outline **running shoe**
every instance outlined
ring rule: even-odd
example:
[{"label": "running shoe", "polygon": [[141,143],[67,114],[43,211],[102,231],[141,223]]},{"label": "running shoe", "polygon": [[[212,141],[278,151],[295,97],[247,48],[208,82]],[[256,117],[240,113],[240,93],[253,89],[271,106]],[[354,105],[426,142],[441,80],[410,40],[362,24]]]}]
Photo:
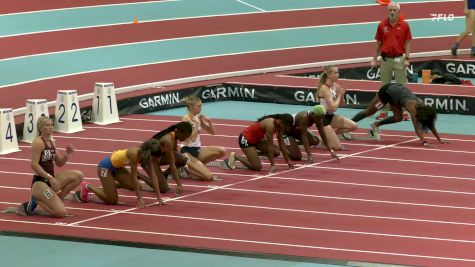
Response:
[{"label": "running shoe", "polygon": [[219,181],[224,180],[220,178],[214,175],[213,175],[211,179],[213,181]]},{"label": "running shoe", "polygon": [[82,182],[81,185],[80,198],[83,203],[89,202],[88,201],[88,197],[89,189],[87,188],[88,184],[87,182]]},{"label": "running shoe", "polygon": [[405,121],[409,121],[410,119],[410,115],[406,113],[404,114],[403,115],[403,120]]},{"label": "running shoe", "polygon": [[379,141],[380,139],[380,132],[379,127],[378,127],[373,124],[375,123],[371,124],[371,128],[373,128],[369,131],[369,135],[374,139]]},{"label": "running shoe", "polygon": [[352,140],[353,138],[350,133],[346,132],[342,133],[341,132],[341,136],[345,139],[348,140]]},{"label": "running shoe", "polygon": [[225,159],[221,162],[223,163],[222,167],[225,169],[231,169],[231,167],[229,165],[229,159]]},{"label": "running shoe", "polygon": [[69,195],[64,199],[70,199],[72,202],[77,203],[82,203],[83,201],[82,202],[80,195],[81,197],[81,191],[76,191],[72,193],[70,197]]},{"label": "running shoe", "polygon": [[235,152],[231,152],[229,157],[228,164],[230,168],[230,169],[234,169],[236,168],[235,165],[235,154],[236,154]]},{"label": "running shoe", "polygon": [[31,196],[30,200],[31,201],[27,202],[26,209],[27,214],[33,214],[37,206],[37,202],[35,198],[36,197]]},{"label": "running shoe", "polygon": [[179,169],[178,167],[179,176],[180,178],[187,179],[192,179],[192,176],[185,167],[180,167]]},{"label": "running shoe", "polygon": [[32,215],[27,213],[27,208],[28,202],[23,202],[25,203],[20,204],[16,212],[17,215],[22,216],[27,216]]}]

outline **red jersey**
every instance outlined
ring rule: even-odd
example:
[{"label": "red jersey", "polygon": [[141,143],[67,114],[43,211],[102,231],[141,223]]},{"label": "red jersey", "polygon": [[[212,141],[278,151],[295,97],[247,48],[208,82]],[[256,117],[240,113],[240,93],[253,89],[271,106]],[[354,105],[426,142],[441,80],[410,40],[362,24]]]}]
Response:
[{"label": "red jersey", "polygon": [[247,139],[248,143],[249,144],[253,145],[258,143],[258,142],[264,138],[265,134],[264,128],[263,130],[260,123],[261,122],[255,122],[255,123],[245,129],[242,133],[243,136]]},{"label": "red jersey", "polygon": [[381,54],[385,54],[390,57],[395,57],[400,56],[405,53],[405,44],[407,40],[412,40],[412,36],[409,25],[406,21],[399,19],[397,23],[393,28],[389,22],[389,18],[384,20],[379,23],[375,37],[376,40],[382,42],[381,50]]},{"label": "red jersey", "polygon": [[51,146],[48,146],[47,142],[41,136],[41,138],[45,144],[45,148],[41,153],[41,155],[39,161],[39,165],[48,173],[53,176],[54,176],[54,159],[56,155],[56,150],[53,144],[51,142]]}]

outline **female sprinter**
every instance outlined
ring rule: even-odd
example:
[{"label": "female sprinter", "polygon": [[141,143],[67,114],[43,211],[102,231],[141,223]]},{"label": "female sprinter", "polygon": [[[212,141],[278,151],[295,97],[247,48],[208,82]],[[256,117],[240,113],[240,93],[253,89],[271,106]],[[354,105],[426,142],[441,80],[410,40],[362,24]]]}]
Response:
[{"label": "female sprinter", "polygon": [[312,165],[313,161],[313,157],[310,149],[310,145],[319,145],[319,139],[308,130],[314,124],[315,124],[322,138],[323,142],[330,152],[332,158],[339,159],[334,150],[329,146],[325,132],[323,128],[323,122],[326,112],[325,108],[321,105],[316,105],[310,110],[297,113],[294,118],[294,123],[292,127],[284,133],[284,142],[289,152],[289,155],[292,160],[301,160],[302,154],[299,147],[298,148],[297,140],[301,141],[307,154],[307,162]]},{"label": "female sprinter", "polygon": [[184,141],[184,146],[182,146],[180,152],[183,153],[187,153],[190,157],[190,162],[187,166],[190,168],[185,167],[191,174],[201,180],[213,180],[213,175],[209,169],[205,165],[209,162],[213,161],[224,156],[226,152],[225,148],[220,146],[201,146],[201,142],[200,133],[202,129],[214,136],[215,132],[215,128],[210,118],[203,114],[201,114],[202,108],[202,102],[197,96],[190,96],[183,99],[182,101],[186,104],[188,112],[181,120],[191,123],[193,130],[189,138]]},{"label": "female sprinter", "polygon": [[400,84],[393,83],[384,85],[370,103],[368,107],[354,116],[352,120],[357,122],[371,115],[388,103],[389,103],[393,110],[394,115],[373,123],[371,125],[370,135],[377,140],[380,139],[379,135],[380,133],[379,126],[399,122],[402,120],[402,107],[404,107],[410,114],[415,131],[424,146],[431,146],[424,137],[423,132],[430,129],[439,142],[444,144],[448,142],[441,139],[435,127],[436,113],[435,109],[429,106],[426,106],[421,99],[414,95],[408,88]]},{"label": "female sprinter", "polygon": [[37,206],[38,205],[45,209],[51,216],[58,217],[65,217],[67,212],[63,201],[67,194],[82,182],[84,176],[82,172],[78,170],[71,170],[55,173],[54,168],[54,163],[59,167],[64,165],[74,151],[73,146],[67,145],[65,154],[61,155],[56,149],[56,145],[52,138],[53,128],[53,121],[48,117],[43,116],[37,119],[37,127],[39,136],[34,139],[31,146],[32,153],[31,162],[31,166],[34,172],[31,188],[32,195],[29,202],[22,203],[17,211],[17,215],[33,215]]},{"label": "female sprinter", "polygon": [[[229,158],[223,162],[231,169],[235,169],[235,161],[237,160],[243,163],[248,168],[255,171],[260,171],[262,168],[262,164],[259,158],[258,151],[268,155],[270,165],[269,174],[275,173],[276,169],[274,161],[274,157],[280,156],[279,148],[290,170],[294,168],[293,164],[289,160],[288,153],[283,140],[283,133],[291,127],[293,123],[293,117],[289,114],[275,114],[259,118],[255,123],[248,127],[239,135],[238,142],[241,149],[244,153],[244,156],[240,156],[235,153],[231,153]],[[275,146],[273,142],[274,133],[277,138],[280,147]]]},{"label": "female sprinter", "polygon": [[[138,169],[139,162],[149,166],[147,171],[152,179],[153,188],[157,195],[157,200],[161,206],[163,202],[158,186],[158,180],[153,168],[151,167],[152,161],[158,161],[161,155],[161,148],[159,144],[156,140],[152,139],[145,142],[139,147],[135,147],[115,151],[109,156],[100,161],[97,168],[97,173],[101,182],[102,188],[98,188],[88,183],[83,183],[81,190],[75,193],[80,197],[82,202],[88,202],[88,191],[92,192],[107,204],[114,205],[118,203],[118,196],[116,180],[121,187],[128,188],[133,188],[137,197],[137,207],[142,208],[146,207],[145,201],[143,200],[140,189],[141,189],[140,183],[137,177],[138,173]],[[125,167],[130,165],[130,171]]]},{"label": "female sprinter", "polygon": [[344,97],[345,91],[337,82],[339,78],[338,68],[334,66],[327,66],[324,70],[320,77],[315,99],[317,99],[319,103],[325,107],[326,113],[323,123],[325,133],[328,138],[330,148],[336,150],[341,150],[342,148],[341,144],[336,134],[341,134],[346,139],[351,139],[351,137],[348,133],[357,129],[357,124],[353,121],[340,115],[335,114],[336,110],[345,103]]}]

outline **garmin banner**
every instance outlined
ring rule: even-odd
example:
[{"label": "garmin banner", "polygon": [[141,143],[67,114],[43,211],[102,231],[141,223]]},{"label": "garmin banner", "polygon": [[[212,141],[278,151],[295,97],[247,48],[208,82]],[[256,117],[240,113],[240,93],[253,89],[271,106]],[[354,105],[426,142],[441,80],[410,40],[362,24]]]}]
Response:
[{"label": "garmin banner", "polygon": [[[449,73],[461,78],[475,78],[475,62],[471,61],[442,60],[441,60],[432,60],[434,61],[414,62],[410,64],[407,70],[407,76],[409,81],[415,81],[414,79],[421,76],[423,69],[429,69],[433,71],[438,71],[444,73]],[[369,66],[363,66],[365,67],[347,68],[339,68],[340,78],[348,79],[367,80],[380,80],[380,68],[373,69]],[[319,72],[314,72],[299,74],[295,74],[296,76],[315,77],[319,77],[321,71]],[[417,72],[417,76],[413,75]]]},{"label": "garmin banner", "polygon": [[[315,90],[310,88],[282,87],[256,85],[228,84],[220,84],[218,85],[197,87],[180,90],[165,91],[150,95],[139,96],[119,101],[118,104],[120,114],[141,114],[185,106],[180,100],[186,96],[198,96],[203,102],[226,101],[228,100],[239,101],[302,105],[311,106],[316,104],[314,96]],[[439,113],[470,115],[474,115],[475,99],[468,97],[461,97],[446,95],[419,95],[427,105],[435,106]],[[357,88],[347,88],[345,96],[346,104],[342,107],[349,108],[366,108],[375,95],[375,92],[367,91],[362,91]]]}]

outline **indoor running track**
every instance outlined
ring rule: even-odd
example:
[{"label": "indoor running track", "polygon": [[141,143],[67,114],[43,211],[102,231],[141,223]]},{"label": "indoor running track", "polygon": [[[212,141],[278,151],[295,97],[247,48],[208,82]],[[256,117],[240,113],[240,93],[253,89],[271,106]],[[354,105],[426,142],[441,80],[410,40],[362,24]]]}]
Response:
[{"label": "indoor running track", "polygon": [[[445,135],[451,143],[430,149],[423,148],[410,132],[392,132],[386,131],[381,142],[367,140],[343,142],[348,149],[339,162],[332,160],[326,150],[313,148],[315,163],[311,165],[299,165],[293,170],[288,170],[282,160],[278,158],[278,173],[268,176],[266,171],[258,172],[212,168],[223,181],[205,182],[184,180],[185,195],[177,198],[170,192],[166,206],[158,207],[153,193],[144,192],[149,208],[135,209],[136,199],[132,192],[120,191],[120,200],[126,204],[111,206],[94,203],[66,203],[73,217],[58,219],[38,216],[21,218],[13,214],[0,214],[2,230],[9,231],[160,245],[293,256],[308,260],[319,258],[424,266],[473,266],[475,262],[475,177],[475,136]],[[82,170],[90,183],[99,184],[96,174],[96,163],[115,149],[134,146],[180,118],[131,115],[122,118],[120,123],[104,126],[86,124],[83,132],[72,134],[54,134],[60,149],[70,142],[77,149],[66,168]],[[16,205],[28,198],[31,175],[29,164],[30,150],[28,144],[21,143],[21,152],[0,157],[0,208]],[[237,151],[237,135],[250,122],[242,121],[215,120],[218,136],[203,135],[203,143],[223,145],[230,151]]]}]

